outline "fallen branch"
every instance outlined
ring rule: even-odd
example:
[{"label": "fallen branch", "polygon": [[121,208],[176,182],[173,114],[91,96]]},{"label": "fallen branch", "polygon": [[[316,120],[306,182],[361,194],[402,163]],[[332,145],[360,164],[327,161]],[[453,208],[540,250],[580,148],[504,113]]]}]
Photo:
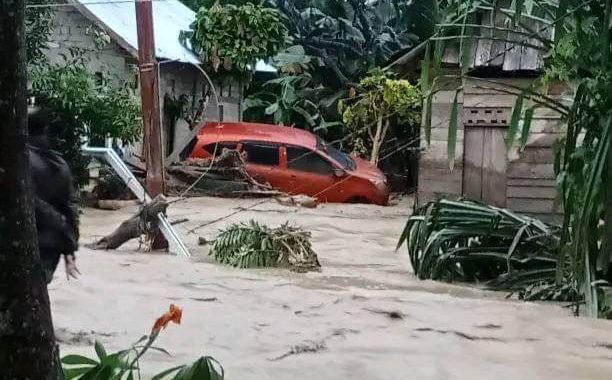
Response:
[{"label": "fallen branch", "polygon": [[110,234],[99,240],[91,246],[92,249],[103,250],[116,249],[128,241],[140,237],[144,235],[149,243],[158,234],[159,230],[157,215],[161,212],[165,214],[168,204],[164,196],[160,195],[154,199],[148,204],[141,208],[139,212],[124,222]]},{"label": "fallen branch", "polygon": [[181,194],[195,190],[211,195],[237,197],[242,196],[275,196],[283,194],[268,184],[263,184],[254,179],[247,171],[243,155],[237,151],[225,149],[221,155],[213,160],[209,159],[194,159],[178,164],[171,165],[167,169],[168,174],[174,181],[174,186]]}]

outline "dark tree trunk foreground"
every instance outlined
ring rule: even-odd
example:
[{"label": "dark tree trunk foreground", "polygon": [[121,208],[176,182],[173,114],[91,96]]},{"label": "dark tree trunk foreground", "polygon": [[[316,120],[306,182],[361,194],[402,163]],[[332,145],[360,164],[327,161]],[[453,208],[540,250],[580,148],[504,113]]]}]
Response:
[{"label": "dark tree trunk foreground", "polygon": [[29,166],[26,148],[27,105],[24,12],[24,0],[0,0],[0,80],[0,380],[56,380],[59,374],[54,364],[55,346],[48,294],[38,252]]}]

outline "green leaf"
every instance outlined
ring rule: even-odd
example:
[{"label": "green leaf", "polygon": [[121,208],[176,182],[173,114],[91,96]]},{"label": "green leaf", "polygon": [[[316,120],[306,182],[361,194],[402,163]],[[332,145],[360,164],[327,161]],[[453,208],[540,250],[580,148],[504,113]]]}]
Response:
[{"label": "green leaf", "polygon": [[161,380],[174,373],[186,367],[185,365],[181,365],[181,366],[174,367],[163,371],[152,377],[151,380]]},{"label": "green leaf", "polygon": [[524,116],[523,127],[521,135],[521,143],[520,148],[521,152],[523,152],[527,144],[529,136],[535,110],[539,106],[535,105],[527,109]]},{"label": "green leaf", "polygon": [[514,0],[515,2],[514,16],[513,19],[515,26],[516,24],[517,26],[520,21],[521,15],[523,13],[525,2],[525,0]]},{"label": "green leaf", "polygon": [[515,142],[517,133],[518,133],[519,123],[521,117],[523,106],[524,94],[522,93],[518,95],[515,103],[509,126],[507,133],[506,142],[506,146],[508,150],[512,148]]},{"label": "green leaf", "polygon": [[101,361],[105,361],[104,360],[107,356],[106,350],[100,341],[96,340],[95,345],[95,349],[96,353]]},{"label": "green leaf", "polygon": [[426,46],[425,54],[421,69],[421,77],[420,81],[421,89],[422,94],[427,94],[429,90],[430,73],[431,59],[431,55],[430,48],[431,44],[429,41]]},{"label": "green leaf", "polygon": [[427,144],[430,145],[431,143],[432,118],[433,96],[434,96],[432,91],[427,97],[425,103],[425,122],[424,124],[426,140]]},{"label": "green leaf", "polygon": [[66,380],[70,380],[77,379],[91,371],[95,369],[95,367],[87,366],[89,367],[62,368],[64,369],[63,370],[64,376]]},{"label": "green leaf", "polygon": [[472,49],[473,41],[472,37],[466,37],[462,39],[461,62],[461,67],[462,75],[466,75],[469,71],[473,61],[474,57],[472,53]]},{"label": "green leaf", "polygon": [[455,94],[450,115],[448,134],[448,144],[447,149],[449,164],[449,169],[453,172],[455,161],[456,146],[457,140],[458,118],[458,95],[460,90],[457,90]]},{"label": "green leaf", "polygon": [[319,126],[315,127],[312,132],[316,132],[324,130],[325,131],[329,130],[331,128],[342,126],[343,126],[343,123],[339,122],[330,122],[324,121],[319,124]]},{"label": "green leaf", "polygon": [[306,121],[310,127],[312,127],[316,124],[315,119],[315,115],[311,115],[308,111],[303,108],[299,106],[294,106],[294,111],[302,116]]},{"label": "green leaf", "polygon": [[271,115],[275,113],[279,110],[279,104],[280,103],[276,102],[272,104],[265,109],[265,114],[267,115]]},{"label": "green leaf", "polygon": [[433,79],[438,78],[441,74],[441,70],[443,57],[445,49],[445,40],[435,40],[434,45],[434,50],[433,73]]},{"label": "green leaf", "polygon": [[94,366],[99,364],[98,362],[92,359],[79,355],[67,355],[62,358],[61,361],[63,364],[72,365],[92,365]]}]

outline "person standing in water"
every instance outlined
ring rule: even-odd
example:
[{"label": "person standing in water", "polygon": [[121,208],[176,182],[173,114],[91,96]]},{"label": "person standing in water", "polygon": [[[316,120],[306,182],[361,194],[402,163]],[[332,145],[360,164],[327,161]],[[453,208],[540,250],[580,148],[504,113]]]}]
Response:
[{"label": "person standing in water", "polygon": [[73,177],[69,167],[59,152],[52,149],[48,138],[49,120],[48,113],[40,108],[31,108],[28,113],[29,142],[28,146],[32,180],[34,186],[35,202],[35,214],[38,237],[39,250],[46,281],[50,284],[61,256],[64,257],[67,279],[76,278],[80,273],[76,265],[75,253],[78,249],[79,230],[78,225],[78,212],[75,198]]}]

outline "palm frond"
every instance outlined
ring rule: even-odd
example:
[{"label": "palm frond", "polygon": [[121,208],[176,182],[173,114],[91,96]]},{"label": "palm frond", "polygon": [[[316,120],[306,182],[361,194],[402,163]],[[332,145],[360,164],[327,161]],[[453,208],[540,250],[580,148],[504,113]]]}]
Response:
[{"label": "palm frond", "polygon": [[[548,297],[554,293],[555,271],[559,241],[559,229],[532,218],[504,209],[469,200],[452,201],[448,200],[440,200],[431,202],[416,210],[407,222],[397,248],[406,243],[415,275],[422,279],[428,279],[448,281],[484,282],[494,289],[526,292],[537,284],[551,286],[547,291],[537,291]],[[567,293],[563,291],[563,297],[570,298]],[[529,297],[535,292],[531,290]]]},{"label": "palm frond", "polygon": [[251,220],[247,223],[235,224],[220,232],[210,253],[219,262],[241,268],[283,267],[298,271],[318,270],[320,266],[317,255],[313,250],[310,240],[310,233],[286,223],[277,228],[271,228]]}]

